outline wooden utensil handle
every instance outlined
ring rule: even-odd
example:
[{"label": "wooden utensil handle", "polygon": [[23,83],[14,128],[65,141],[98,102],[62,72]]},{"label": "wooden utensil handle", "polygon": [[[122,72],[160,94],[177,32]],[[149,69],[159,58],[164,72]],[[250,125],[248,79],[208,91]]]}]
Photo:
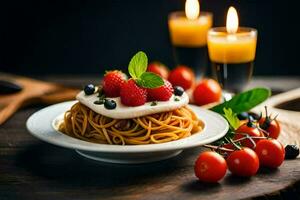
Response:
[{"label": "wooden utensil handle", "polygon": [[75,89],[64,89],[56,92],[39,97],[39,100],[43,103],[48,104],[52,104],[59,103],[65,101],[71,100],[75,100],[76,95],[78,94],[79,90]]},{"label": "wooden utensil handle", "polygon": [[9,104],[7,105],[3,105],[3,107],[0,107],[0,125],[2,124],[11,116],[23,105],[24,99],[22,98],[18,98],[20,99],[17,99],[13,101]]}]

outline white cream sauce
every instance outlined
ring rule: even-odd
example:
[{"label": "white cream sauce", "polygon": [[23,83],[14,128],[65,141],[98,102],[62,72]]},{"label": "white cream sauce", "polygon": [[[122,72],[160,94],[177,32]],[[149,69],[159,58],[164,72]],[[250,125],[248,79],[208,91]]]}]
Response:
[{"label": "white cream sauce", "polygon": [[116,102],[117,106],[115,109],[110,110],[105,108],[103,104],[101,106],[93,103],[98,100],[97,93],[90,95],[85,95],[84,91],[81,91],[76,97],[77,100],[97,113],[111,118],[118,119],[127,119],[139,117],[153,114],[163,112],[165,112],[177,109],[183,106],[188,104],[189,98],[185,92],[182,96],[175,96],[180,100],[175,102],[175,98],[174,94],[168,101],[157,101],[157,105],[151,107],[151,102],[147,102],[141,106],[131,107],[123,105],[121,101],[120,97],[114,98],[106,98],[108,99],[112,99]]}]

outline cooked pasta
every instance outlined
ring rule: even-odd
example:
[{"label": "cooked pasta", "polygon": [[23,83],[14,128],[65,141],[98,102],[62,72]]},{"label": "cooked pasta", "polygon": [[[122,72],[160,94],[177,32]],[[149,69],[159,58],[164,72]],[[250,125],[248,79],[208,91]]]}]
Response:
[{"label": "cooked pasta", "polygon": [[186,106],[180,108],[173,111],[160,113],[131,119],[113,119],[99,114],[78,102],[72,106],[70,110],[65,113],[63,122],[59,126],[60,131],[70,136],[83,140],[96,143],[114,144],[121,145],[134,145],[149,144],[162,143],[176,140],[187,137],[194,133],[202,130],[203,124],[197,117],[193,111]]}]

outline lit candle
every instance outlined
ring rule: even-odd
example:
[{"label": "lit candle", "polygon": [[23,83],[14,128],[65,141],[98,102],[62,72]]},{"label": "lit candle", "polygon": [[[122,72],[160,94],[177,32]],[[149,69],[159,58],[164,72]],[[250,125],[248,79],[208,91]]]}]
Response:
[{"label": "lit candle", "polygon": [[252,75],[253,67],[253,62],[255,58],[257,38],[257,31],[252,28],[243,27],[239,27],[239,21],[237,12],[234,7],[230,7],[227,14],[226,27],[219,27],[210,29],[208,33],[208,47],[209,57],[211,61],[213,73],[215,77],[219,82],[225,91],[234,92],[238,92],[242,90],[246,85],[250,79]]},{"label": "lit candle", "polygon": [[222,63],[243,63],[253,61],[255,57],[257,38],[257,32],[255,29],[243,27],[239,27],[238,17],[237,12],[234,7],[230,7],[228,11],[226,23],[226,28],[224,27],[214,28],[209,31],[208,38],[208,47],[210,60],[215,62]]},{"label": "lit candle", "polygon": [[207,52],[207,35],[208,31],[211,27],[213,22],[213,18],[211,13],[207,12],[200,12],[200,6],[198,0],[186,0],[185,7],[185,12],[174,12],[169,15],[169,19],[168,23],[171,41],[174,48],[174,53],[175,61],[177,65],[185,65],[190,67],[194,69],[197,75],[202,76],[204,73],[207,66],[208,59]]},{"label": "lit candle", "polygon": [[200,12],[200,6],[198,0],[186,0],[185,7],[185,13],[181,12],[175,12],[171,13],[169,19],[168,23],[169,27],[171,40],[173,45],[178,46],[189,47],[193,47],[206,46],[207,42],[207,31],[211,28],[213,19],[212,18],[212,14],[207,12]]}]

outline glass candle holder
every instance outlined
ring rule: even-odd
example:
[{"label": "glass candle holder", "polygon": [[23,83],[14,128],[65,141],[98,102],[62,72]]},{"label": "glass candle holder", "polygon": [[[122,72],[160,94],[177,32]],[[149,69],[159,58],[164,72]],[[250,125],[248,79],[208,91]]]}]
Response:
[{"label": "glass candle holder", "polygon": [[233,34],[227,33],[226,29],[225,27],[211,28],[208,33],[208,47],[209,57],[211,62],[213,75],[218,81],[225,92],[234,93],[239,92],[243,90],[250,80],[252,76],[255,57],[257,40],[257,30],[252,28],[240,27],[237,32]]},{"label": "glass candle holder", "polygon": [[168,23],[170,34],[171,41],[173,48],[173,52],[176,65],[185,65],[192,68],[198,76],[202,76],[205,72],[205,70],[208,64],[207,45],[207,31],[211,28],[213,21],[213,17],[211,13],[207,12],[200,12],[198,19],[192,20],[187,18],[184,12],[174,12],[169,15]]}]

